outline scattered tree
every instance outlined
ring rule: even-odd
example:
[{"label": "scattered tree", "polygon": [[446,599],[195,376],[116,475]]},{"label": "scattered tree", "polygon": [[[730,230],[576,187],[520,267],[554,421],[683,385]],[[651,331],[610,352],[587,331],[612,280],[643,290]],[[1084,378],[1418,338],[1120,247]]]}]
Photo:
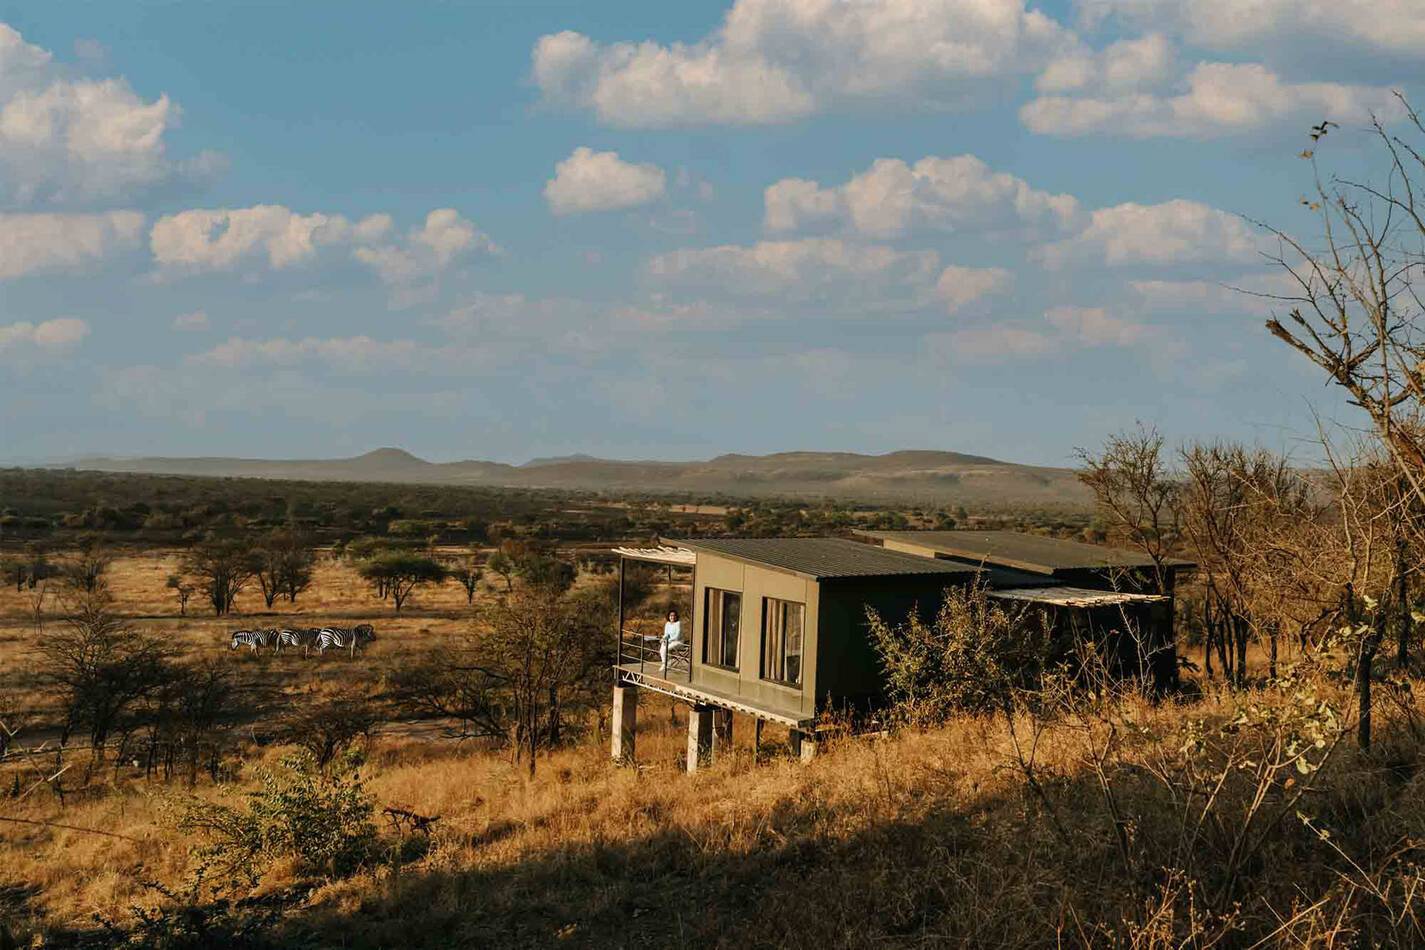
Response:
[{"label": "scattered tree", "polygon": [[231,612],[237,596],[257,572],[257,559],[248,544],[240,539],[214,538],[210,537],[194,545],[185,555],[182,572],[196,580],[211,604],[216,615],[221,616]]},{"label": "scattered tree", "polygon": [[362,578],[366,580],[381,599],[390,598],[397,613],[401,610],[408,597],[418,586],[442,583],[446,577],[445,569],[438,561],[428,556],[396,551],[381,554],[362,563],[358,569]]}]

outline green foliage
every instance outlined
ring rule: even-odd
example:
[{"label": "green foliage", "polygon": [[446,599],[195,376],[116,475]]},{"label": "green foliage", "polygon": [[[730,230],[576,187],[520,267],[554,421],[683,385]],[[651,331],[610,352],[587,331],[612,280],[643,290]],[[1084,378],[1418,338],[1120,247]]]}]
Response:
[{"label": "green foliage", "polygon": [[225,877],[243,877],[254,883],[274,861],[295,858],[305,871],[335,878],[350,875],[373,857],[378,839],[372,819],[374,803],[364,787],[360,773],[360,754],[350,750],[333,769],[321,769],[312,755],[303,751],[283,758],[278,769],[258,771],[259,788],[247,794],[246,807],[241,808],[194,799],[187,802],[178,819],[178,827],[207,839],[197,852],[204,865],[220,872]]},{"label": "green foliage", "polygon": [[868,611],[868,624],[886,674],[888,696],[898,713],[908,721],[924,724],[942,721],[957,711],[990,712],[1009,707],[1017,689],[1036,683],[1048,655],[1048,637],[989,597],[986,587],[949,588],[937,614],[930,624],[915,613],[899,626],[886,623],[875,611]]},{"label": "green foliage", "polygon": [[410,552],[398,551],[389,551],[378,554],[359,565],[358,572],[363,579],[367,581],[381,598],[390,597],[397,611],[401,609],[407,598],[417,586],[443,583],[447,576],[445,568],[440,562],[430,557]]}]

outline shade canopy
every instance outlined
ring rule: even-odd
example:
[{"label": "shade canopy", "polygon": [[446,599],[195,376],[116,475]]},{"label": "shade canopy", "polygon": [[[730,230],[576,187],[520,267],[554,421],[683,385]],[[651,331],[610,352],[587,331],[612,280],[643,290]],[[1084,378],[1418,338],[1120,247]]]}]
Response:
[{"label": "shade canopy", "polygon": [[693,551],[685,548],[666,545],[652,548],[617,547],[612,552],[625,559],[665,565],[690,568],[695,566],[696,557]]}]

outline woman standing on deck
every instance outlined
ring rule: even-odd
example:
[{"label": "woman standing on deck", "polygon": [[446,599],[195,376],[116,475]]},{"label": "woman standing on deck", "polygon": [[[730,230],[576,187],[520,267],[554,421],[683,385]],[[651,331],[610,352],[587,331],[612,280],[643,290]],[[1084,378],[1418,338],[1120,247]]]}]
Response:
[{"label": "woman standing on deck", "polygon": [[660,654],[663,674],[666,676],[668,668],[669,651],[682,643],[680,615],[676,609],[669,609],[660,642]]}]

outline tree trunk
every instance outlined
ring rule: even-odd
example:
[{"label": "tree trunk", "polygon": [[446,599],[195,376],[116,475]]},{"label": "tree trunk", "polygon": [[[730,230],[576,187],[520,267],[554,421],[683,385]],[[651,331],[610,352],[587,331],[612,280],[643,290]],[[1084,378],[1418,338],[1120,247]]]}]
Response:
[{"label": "tree trunk", "polygon": [[[1409,652],[1409,643],[1413,633],[1413,619],[1409,593],[1409,580],[1405,570],[1403,554],[1398,554],[1397,565],[1397,592],[1399,616],[1398,623],[1397,664],[1403,670],[1408,669],[1410,661]],[[1403,544],[1398,547],[1398,551],[1403,551]]]}]

